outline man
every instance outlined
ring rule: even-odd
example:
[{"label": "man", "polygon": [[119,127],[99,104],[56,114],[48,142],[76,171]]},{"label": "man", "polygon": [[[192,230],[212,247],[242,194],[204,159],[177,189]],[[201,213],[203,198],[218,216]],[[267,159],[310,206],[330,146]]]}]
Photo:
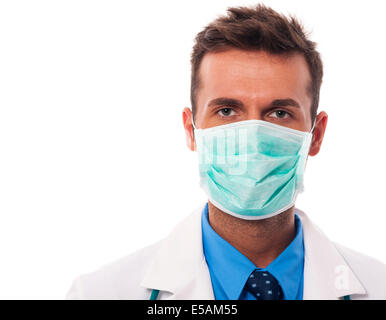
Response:
[{"label": "man", "polygon": [[308,155],[315,156],[320,150],[328,118],[325,112],[317,113],[323,70],[321,59],[314,42],[310,41],[295,18],[287,18],[262,5],[251,7],[228,8],[227,15],[218,18],[196,36],[192,56],[191,99],[192,109],[183,109],[183,124],[189,149],[198,152],[201,184],[209,199],[176,227],[167,238],[126,257],[95,272],[77,277],[68,295],[68,299],[225,299],[270,300],[335,299],[386,299],[386,266],[380,262],[331,242],[310,220],[307,215],[294,207],[297,194],[303,190],[302,178]]}]

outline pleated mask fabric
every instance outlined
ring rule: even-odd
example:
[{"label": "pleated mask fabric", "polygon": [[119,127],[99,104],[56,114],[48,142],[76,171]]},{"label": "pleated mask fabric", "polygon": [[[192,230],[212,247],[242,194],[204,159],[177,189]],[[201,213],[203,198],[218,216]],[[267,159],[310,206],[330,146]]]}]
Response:
[{"label": "pleated mask fabric", "polygon": [[312,138],[312,133],[296,130],[261,120],[246,120],[204,129],[198,129],[194,131],[199,163],[200,185],[203,189],[212,203],[221,210],[234,216],[250,220],[267,218],[280,213],[294,205],[297,195],[303,191],[303,178],[305,166]]}]

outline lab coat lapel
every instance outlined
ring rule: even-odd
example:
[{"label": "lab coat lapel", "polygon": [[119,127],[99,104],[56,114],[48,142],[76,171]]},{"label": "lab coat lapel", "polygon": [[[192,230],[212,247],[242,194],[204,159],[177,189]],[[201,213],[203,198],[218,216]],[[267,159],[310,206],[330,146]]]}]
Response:
[{"label": "lab coat lapel", "polygon": [[[142,281],[140,286],[151,289],[157,289],[161,291],[160,296],[161,299],[192,299],[214,300],[214,296],[208,267],[203,252],[201,222],[201,216],[204,205],[202,205],[175,227],[168,237],[164,239],[159,250],[151,263]],[[162,290],[167,292],[161,296]]]},{"label": "lab coat lapel", "polygon": [[341,298],[346,295],[365,294],[366,291],[335,246],[323,233],[318,227],[314,225],[308,217],[297,208],[296,211],[301,220],[303,229],[305,253],[304,276],[304,281],[303,300],[332,300]]},{"label": "lab coat lapel", "polygon": [[[141,286],[150,289],[157,289],[161,291],[159,299],[178,299],[191,300],[196,299],[213,300],[214,296],[208,267],[203,252],[202,241],[201,216],[204,205],[202,205],[189,216],[177,225],[161,245],[159,250],[150,264],[141,282]],[[344,259],[333,244],[311,221],[303,211],[295,209],[302,222],[305,249],[304,282],[303,300],[316,299],[338,299],[346,295],[365,294],[366,291]]]}]

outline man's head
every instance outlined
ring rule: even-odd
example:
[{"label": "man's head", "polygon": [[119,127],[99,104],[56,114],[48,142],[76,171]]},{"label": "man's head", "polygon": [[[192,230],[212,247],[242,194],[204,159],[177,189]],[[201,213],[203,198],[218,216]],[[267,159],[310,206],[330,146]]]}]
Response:
[{"label": "man's head", "polygon": [[191,96],[192,114],[189,108],[184,108],[183,117],[188,146],[194,151],[193,131],[190,124],[193,118],[197,128],[207,128],[232,122],[253,119],[260,119],[302,131],[309,131],[315,121],[315,134],[309,155],[315,155],[319,151],[327,121],[327,115],[323,112],[317,115],[320,88],[323,74],[323,68],[319,53],[315,50],[316,44],[308,39],[298,21],[293,17],[289,19],[262,5],[251,7],[228,8],[228,15],[219,17],[197,34],[191,57],[192,70],[191,79]]}]

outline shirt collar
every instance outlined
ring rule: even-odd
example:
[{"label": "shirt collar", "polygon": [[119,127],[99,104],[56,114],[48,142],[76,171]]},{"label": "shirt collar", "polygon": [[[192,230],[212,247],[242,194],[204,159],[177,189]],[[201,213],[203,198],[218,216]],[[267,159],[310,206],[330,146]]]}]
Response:
[{"label": "shirt collar", "polygon": [[303,243],[303,234],[300,218],[295,214],[296,237],[293,240],[281,254],[264,269],[256,267],[249,259],[216,233],[210,225],[208,217],[208,204],[206,204],[202,213],[202,229],[204,252],[205,257],[213,275],[215,276],[230,300],[238,300],[241,294],[251,272],[256,269],[269,271],[279,282],[284,292],[285,299],[290,300],[295,300],[297,296],[299,288],[303,275],[304,250]]}]

